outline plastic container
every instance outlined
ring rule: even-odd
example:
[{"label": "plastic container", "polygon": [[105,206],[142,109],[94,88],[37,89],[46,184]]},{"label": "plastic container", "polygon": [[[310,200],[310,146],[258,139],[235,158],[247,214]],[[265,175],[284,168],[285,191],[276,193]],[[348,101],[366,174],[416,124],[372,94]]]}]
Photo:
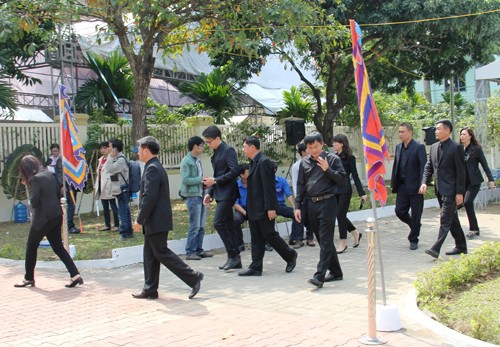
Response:
[{"label": "plastic container", "polygon": [[20,202],[19,202],[15,205],[14,210],[14,223],[26,223],[28,220],[28,211],[27,207],[24,203]]}]

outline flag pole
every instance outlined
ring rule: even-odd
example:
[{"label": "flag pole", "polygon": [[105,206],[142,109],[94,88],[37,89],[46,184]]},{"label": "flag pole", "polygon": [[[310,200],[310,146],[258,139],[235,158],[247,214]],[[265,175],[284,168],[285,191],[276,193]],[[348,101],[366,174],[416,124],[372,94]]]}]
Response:
[{"label": "flag pole", "polygon": [[[377,251],[379,262],[380,273],[381,279],[381,287],[383,303],[384,307],[386,304],[386,293],[385,280],[382,255],[380,239],[378,236],[374,236],[376,237],[376,243]],[[378,221],[376,207],[376,203],[375,201],[373,192],[371,192],[370,197],[371,202],[372,206],[372,211],[375,225],[375,232],[380,232],[379,226],[378,225]]]},{"label": "flag pole", "polygon": [[64,152],[63,129],[64,123],[63,121],[64,117],[64,113],[61,101],[62,100],[61,91],[62,86],[63,85],[59,84],[58,97],[59,105],[60,127],[60,154],[62,157],[62,190],[61,207],[63,211],[63,218],[61,232],[63,243],[64,248],[69,252],[68,232],[67,227],[67,201],[65,185],[64,160],[65,162]]}]

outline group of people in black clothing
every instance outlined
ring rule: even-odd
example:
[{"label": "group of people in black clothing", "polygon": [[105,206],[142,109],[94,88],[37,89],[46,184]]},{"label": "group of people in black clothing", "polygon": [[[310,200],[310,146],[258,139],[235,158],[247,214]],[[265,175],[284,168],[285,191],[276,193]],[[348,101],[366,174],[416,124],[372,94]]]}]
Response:
[{"label": "group of people in black clothing", "polygon": [[[426,160],[425,147],[412,139],[412,126],[406,122],[399,126],[399,135],[402,142],[397,146],[391,184],[393,191],[397,194],[396,215],[410,227],[409,241],[411,250],[417,249],[424,195],[433,174],[438,199],[441,207],[441,223],[437,241],[426,253],[436,258],[449,230],[455,239],[456,247],[446,254],[467,253],[465,237],[458,220],[457,207],[464,204],[470,223],[469,239],[480,234],[473,208],[473,202],[482,179],[478,166],[480,162],[488,177],[490,189],[495,187],[494,182],[480,146],[469,128],[461,129],[461,145],[450,140],[452,125],[447,119],[436,124],[437,143],[430,147],[430,156]],[[355,161],[346,136],[340,134],[333,138],[334,153],[326,150],[322,135],[316,132],[303,138],[307,153],[299,161],[297,178],[294,184],[295,199],[293,209],[294,218],[298,224],[307,216],[309,230],[316,236],[320,249],[316,271],[308,282],[321,289],[325,282],[343,280],[343,274],[337,254],[345,252],[347,231],[353,233],[356,248],[362,236],[346,218],[352,191],[350,180],[352,176],[362,202],[366,201],[366,196],[357,173]],[[139,213],[133,227],[135,231],[142,231],[145,236],[144,247],[144,269],[145,283],[142,291],[132,296],[139,299],[156,299],[158,294],[160,264],[164,265],[193,289],[188,298],[193,298],[200,289],[203,274],[193,270],[167,247],[168,232],[173,229],[168,176],[156,157],[161,147],[156,139],[149,136],[138,141],[140,160],[145,163],[139,199]],[[275,182],[275,164],[260,151],[260,138],[250,135],[243,141],[243,153],[249,160],[247,183],[246,217],[248,221],[251,235],[251,262],[247,269],[238,272],[238,276],[262,276],[266,242],[270,244],[286,263],[285,272],[292,272],[297,264],[297,252],[281,238],[275,228],[278,205]],[[240,241],[234,227],[233,207],[239,196],[237,180],[240,170],[235,149],[222,141],[220,128],[209,126],[202,133],[204,143],[214,151],[212,156],[213,176],[200,178],[207,191],[202,200],[205,206],[216,200],[214,227],[221,238],[227,255],[227,261],[220,266],[220,270],[242,269]],[[16,286],[23,287],[34,284],[33,270],[36,260],[36,248],[42,237],[46,235],[55,252],[65,264],[71,276],[69,287],[84,283],[72,260],[61,245],[60,229],[62,217],[59,202],[60,189],[55,177],[46,173],[40,163],[29,156],[22,160],[21,173],[24,182],[30,188],[34,218],[27,245],[26,272],[24,281]],[[336,218],[339,222],[340,248],[335,249],[333,238]]]}]

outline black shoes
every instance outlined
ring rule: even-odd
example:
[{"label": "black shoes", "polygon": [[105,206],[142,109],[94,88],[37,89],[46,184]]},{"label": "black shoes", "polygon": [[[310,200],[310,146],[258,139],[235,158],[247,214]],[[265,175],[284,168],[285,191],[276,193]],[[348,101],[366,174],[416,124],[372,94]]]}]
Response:
[{"label": "black shoes", "polygon": [[238,272],[238,275],[241,276],[262,276],[262,272],[261,271],[257,271],[253,269],[249,268],[246,270]]},{"label": "black shoes", "polygon": [[336,277],[331,273],[330,273],[325,277],[324,282],[339,281],[343,280],[343,276],[337,277]]},{"label": "black shoes", "polygon": [[23,280],[22,282],[18,284],[14,284],[14,287],[21,288],[29,286],[34,287],[35,285],[35,281],[33,280]]},{"label": "black shoes", "polygon": [[427,249],[426,248],[425,253],[431,256],[432,257],[437,259],[439,256],[439,252],[436,251],[432,249]]},{"label": "black shoes", "polygon": [[203,273],[199,272],[198,280],[194,286],[192,288],[191,292],[188,297],[189,299],[193,299],[199,291],[201,286],[201,281],[202,281],[204,276]]},{"label": "black shoes", "polygon": [[228,260],[225,265],[224,265],[221,267],[218,268],[224,270],[237,269],[241,269],[242,267],[241,259],[240,256],[235,256],[237,257],[229,258],[228,259]]},{"label": "black shoes", "polygon": [[81,232],[80,229],[76,228],[77,227],[72,227],[68,232],[71,234],[79,234]]},{"label": "black shoes", "polygon": [[418,248],[418,243],[416,242],[410,242],[410,250],[417,250]]},{"label": "black shoes", "polygon": [[[298,254],[295,250],[294,253],[293,259],[289,262],[287,264],[285,271],[288,273],[292,272],[293,270],[296,266],[296,262]],[[301,240],[300,242],[303,244],[303,243]]]},{"label": "black shoes", "polygon": [[362,238],[363,234],[359,232],[357,232],[359,235],[357,239],[357,242],[353,244],[353,248],[355,248],[359,247],[361,238]]},{"label": "black shoes", "polygon": [[76,286],[77,285],[82,285],[84,282],[81,276],[79,274],[78,277],[71,281],[69,284],[65,285],[66,288],[72,288]]},{"label": "black shoes", "polygon": [[207,258],[215,256],[213,255],[215,254],[205,251],[203,251],[199,253],[198,256],[202,258]]},{"label": "black shoes", "polygon": [[478,230],[476,231],[471,231],[465,236],[469,239],[471,239],[475,238],[475,237],[480,235],[480,231]]},{"label": "black shoes", "polygon": [[314,277],[310,279],[309,278],[308,283],[309,283],[317,287],[318,288],[322,288],[324,283],[324,282],[321,281],[315,277]]},{"label": "black shoes", "polygon": [[[153,292],[150,292],[143,290],[142,291],[138,293],[132,294],[133,297],[137,299],[157,299],[158,297],[158,293],[157,291]],[[199,288],[198,289],[199,291]]]},{"label": "black shoes", "polygon": [[463,250],[456,248],[454,248],[450,251],[444,253],[447,255],[452,255],[467,254],[467,250]]}]

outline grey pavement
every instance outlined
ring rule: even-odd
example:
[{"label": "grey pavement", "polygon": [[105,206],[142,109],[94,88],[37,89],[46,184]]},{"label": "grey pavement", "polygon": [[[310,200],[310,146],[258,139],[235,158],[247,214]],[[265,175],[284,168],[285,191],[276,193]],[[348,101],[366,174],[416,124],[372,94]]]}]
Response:
[{"label": "grey pavement", "polygon": [[[225,262],[225,255],[220,251],[212,258],[187,263],[205,274],[199,294],[192,300],[187,299],[191,289],[163,267],[158,300],[138,300],[131,297],[131,293],[140,291],[143,283],[142,263],[114,269],[85,269],[82,273],[85,284],[73,289],[63,288],[68,279],[67,271],[59,269],[37,268],[35,288],[14,288],[13,284],[22,281],[24,269],[20,263],[0,265],[0,346],[274,346],[362,346],[359,340],[368,330],[367,265],[367,239],[365,234],[358,249],[352,249],[352,238],[348,239],[349,250],[339,256],[344,273],[344,281],[326,283],[322,289],[316,289],[306,282],[315,271],[319,248],[305,246],[299,249],[298,265],[292,273],[285,273],[285,263],[276,252],[266,252],[263,277],[239,277],[236,272],[224,272],[216,268]],[[464,342],[432,330],[423,325],[414,313],[411,294],[416,273],[432,267],[437,262],[424,253],[424,249],[430,247],[437,237],[439,209],[433,208],[423,211],[421,240],[417,251],[410,251],[407,239],[408,228],[394,217],[379,219],[379,234],[383,256],[387,296],[387,303],[398,307],[403,328],[395,332],[377,332],[377,337],[388,341],[385,346],[409,347],[418,346],[475,346],[474,342]],[[498,241],[500,236],[500,204],[494,204],[477,213],[482,236],[468,242],[469,252],[488,241]],[[453,247],[453,239],[449,236],[442,250],[442,259],[448,259],[444,252]],[[247,249],[242,255],[244,269],[250,262],[250,253]],[[466,214],[461,210],[460,219],[464,230],[468,230]],[[364,223],[357,222],[358,230],[365,230]],[[382,304],[380,291],[377,290],[377,303]],[[377,285],[380,290],[380,278],[377,275]]]}]

